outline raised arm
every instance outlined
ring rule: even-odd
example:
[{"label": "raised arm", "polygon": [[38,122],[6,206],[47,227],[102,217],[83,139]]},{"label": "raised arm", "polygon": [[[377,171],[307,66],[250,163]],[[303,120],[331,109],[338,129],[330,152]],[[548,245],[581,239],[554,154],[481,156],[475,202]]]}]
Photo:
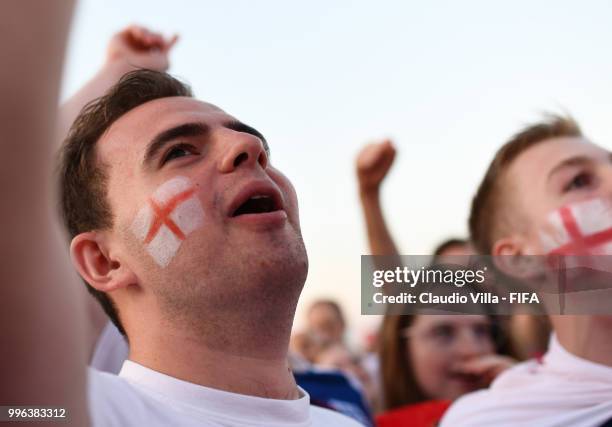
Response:
[{"label": "raised arm", "polygon": [[75,94],[61,106],[58,134],[60,142],[66,136],[71,125],[83,107],[91,101],[103,95],[125,74],[136,69],[143,68],[158,71],[166,71],[169,67],[169,52],[178,39],[177,34],[167,40],[160,34],[141,26],[131,25],[113,36],[110,41],[107,50],[105,63],[92,79],[87,83]]},{"label": "raised arm", "polygon": [[364,147],[357,156],[356,167],[360,199],[363,210],[370,249],[372,255],[398,255],[399,253],[387,226],[380,202],[380,188],[382,183],[393,163],[396,152],[390,140],[379,143],[371,144]]},{"label": "raised arm", "polygon": [[[53,138],[62,65],[73,6],[73,2],[64,0],[7,0],[0,2],[1,29],[0,52],[4,62],[0,70],[0,194],[2,198],[0,213],[0,234],[2,238],[0,249],[0,286],[2,290],[0,301],[0,321],[2,333],[0,405],[53,405],[67,408],[73,425],[88,426],[86,403],[84,334],[82,327],[84,316],[78,297],[66,250],[57,234],[52,199]],[[57,425],[47,421],[45,425]]]}]

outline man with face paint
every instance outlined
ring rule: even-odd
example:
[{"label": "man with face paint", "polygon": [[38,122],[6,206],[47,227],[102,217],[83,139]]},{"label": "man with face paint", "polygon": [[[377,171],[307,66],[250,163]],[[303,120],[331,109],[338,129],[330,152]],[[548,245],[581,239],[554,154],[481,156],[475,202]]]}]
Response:
[{"label": "man with face paint", "polygon": [[296,194],[289,180],[269,163],[270,149],[262,134],[213,105],[193,99],[188,87],[164,73],[140,70],[127,75],[104,96],[83,110],[73,125],[64,145],[60,170],[62,212],[71,240],[70,251],[74,266],[119,329],[129,340],[129,357],[118,376],[90,371],[90,409],[94,422],[103,425],[260,426],[281,425],[358,425],[353,421],[332,411],[310,406],[308,395],[297,386],[287,364],[287,349],[295,308],[307,274],[308,262],[300,231]]},{"label": "man with face paint", "polygon": [[[473,200],[470,218],[471,239],[481,253],[498,256],[499,268],[506,272],[511,271],[503,260],[526,259],[521,257],[553,254],[583,256],[588,260],[598,260],[592,255],[610,255],[612,219],[612,156],[610,152],[594,144],[583,136],[577,124],[570,118],[550,116],[547,120],[523,129],[497,152]],[[548,351],[541,360],[523,363],[509,370],[496,379],[488,390],[473,393],[457,401],[442,420],[442,426],[600,426],[612,417],[612,315],[550,315],[554,330]]]}]

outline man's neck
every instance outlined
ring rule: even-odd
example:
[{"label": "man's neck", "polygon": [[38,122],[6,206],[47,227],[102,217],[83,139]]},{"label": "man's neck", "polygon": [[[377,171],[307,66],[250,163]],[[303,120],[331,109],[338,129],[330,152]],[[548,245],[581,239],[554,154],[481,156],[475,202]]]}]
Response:
[{"label": "man's neck", "polygon": [[561,315],[557,316],[550,316],[558,339],[561,345],[569,352],[577,356],[592,362],[612,367],[612,317],[596,316],[590,316]]},{"label": "man's neck", "polygon": [[[293,375],[288,366],[287,357],[288,342],[282,342],[275,346],[264,338],[256,345],[240,347],[244,342],[227,330],[227,343],[199,339],[173,328],[169,331],[164,327],[164,333],[139,334],[138,339],[130,339],[130,348],[129,359],[151,369],[182,380],[208,387],[230,392],[266,398],[292,400],[300,397]],[[149,331],[159,331],[163,328],[149,328]]]}]

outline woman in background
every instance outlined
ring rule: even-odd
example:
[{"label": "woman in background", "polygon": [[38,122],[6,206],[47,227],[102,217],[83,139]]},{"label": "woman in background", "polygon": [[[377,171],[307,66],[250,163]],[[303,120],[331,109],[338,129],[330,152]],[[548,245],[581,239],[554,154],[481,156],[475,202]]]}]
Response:
[{"label": "woman in background", "polygon": [[501,330],[493,318],[485,315],[385,315],[380,334],[380,372],[382,381],[384,412],[377,417],[377,425],[384,427],[404,424],[408,421],[415,426],[432,426],[439,420],[452,401],[466,393],[488,386],[497,375],[514,364],[514,360],[508,356]]}]

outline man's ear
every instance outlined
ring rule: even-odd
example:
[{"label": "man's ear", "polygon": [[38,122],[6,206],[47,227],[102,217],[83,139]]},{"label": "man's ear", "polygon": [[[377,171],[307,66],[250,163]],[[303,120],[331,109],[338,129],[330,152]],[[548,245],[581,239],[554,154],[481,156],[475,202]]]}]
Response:
[{"label": "man's ear", "polygon": [[70,248],[70,252],[73,264],[83,279],[95,289],[102,292],[109,292],[136,283],[136,277],[129,267],[111,255],[111,252],[102,233],[93,231],[79,234],[73,238]]},{"label": "man's ear", "polygon": [[491,252],[495,266],[498,270],[511,277],[524,280],[532,280],[541,277],[545,267],[545,257],[533,255],[525,239],[519,236],[511,236],[497,240],[493,246]]}]

